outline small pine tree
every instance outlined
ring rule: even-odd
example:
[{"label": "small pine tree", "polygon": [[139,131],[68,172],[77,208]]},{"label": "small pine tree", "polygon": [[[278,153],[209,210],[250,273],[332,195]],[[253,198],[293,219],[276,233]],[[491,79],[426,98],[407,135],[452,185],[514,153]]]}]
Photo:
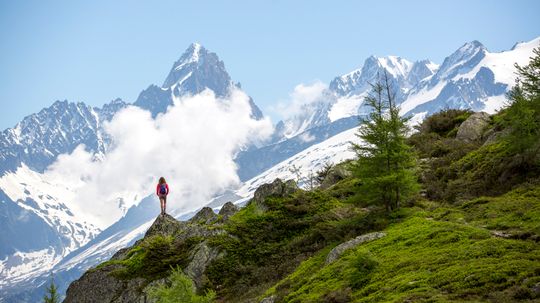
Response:
[{"label": "small pine tree", "polygon": [[508,95],[509,105],[504,116],[504,122],[511,131],[511,134],[506,138],[510,140],[513,151],[522,154],[527,162],[535,161],[540,151],[540,48],[533,49],[534,55],[528,65],[522,67],[516,64],[517,73],[518,77],[514,86]]},{"label": "small pine tree", "polygon": [[171,283],[169,286],[165,285],[160,285],[152,287],[149,292],[149,297],[153,299],[158,303],[174,303],[178,302],[193,303],[209,303],[213,301],[215,297],[215,292],[211,290],[202,295],[196,295],[194,285],[191,279],[182,272],[181,268],[178,267],[173,269],[171,274],[169,277]]},{"label": "small pine tree", "polygon": [[389,212],[400,207],[401,202],[411,197],[418,189],[418,184],[414,174],[415,160],[412,150],[406,143],[406,136],[409,130],[407,123],[408,119],[400,116],[399,109],[395,102],[395,94],[391,86],[388,75],[385,71],[378,82],[372,85],[372,91],[365,99],[365,104],[371,107],[372,111],[367,119],[363,119],[357,135],[364,142],[360,144],[353,144],[353,148],[356,152],[358,159],[354,166],[354,172],[361,181],[360,191],[368,201],[381,201]]},{"label": "small pine tree", "polygon": [[46,289],[46,293],[43,299],[44,303],[59,303],[60,301],[57,289],[57,287],[54,282],[54,280],[52,277],[51,280],[50,284]]}]

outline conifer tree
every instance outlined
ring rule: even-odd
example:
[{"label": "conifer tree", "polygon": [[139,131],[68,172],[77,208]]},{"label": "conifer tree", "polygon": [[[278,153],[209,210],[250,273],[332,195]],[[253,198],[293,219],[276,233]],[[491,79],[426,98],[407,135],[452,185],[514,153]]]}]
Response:
[{"label": "conifer tree", "polygon": [[540,151],[540,47],[533,50],[534,55],[531,59],[528,65],[524,66],[515,65],[517,69],[517,77],[516,84],[508,94],[508,98],[510,103],[504,115],[504,122],[510,130],[510,134],[507,138],[511,143],[510,145],[514,152],[523,154],[525,162],[534,162],[538,161],[538,154]]},{"label": "conifer tree", "polygon": [[352,145],[358,157],[354,167],[355,174],[361,181],[360,192],[369,201],[382,203],[389,212],[400,207],[401,202],[406,200],[418,190],[418,184],[414,173],[415,159],[411,147],[406,144],[406,136],[409,130],[407,123],[408,119],[400,116],[399,108],[395,100],[395,93],[386,70],[376,83],[372,85],[372,91],[365,99],[365,104],[371,108],[371,112],[367,118],[362,120],[357,136],[361,139],[362,143]]},{"label": "conifer tree", "polygon": [[44,303],[59,303],[60,301],[57,289],[57,287],[54,282],[54,280],[55,279],[51,278],[51,282],[49,286],[46,289],[46,293],[43,299]]}]

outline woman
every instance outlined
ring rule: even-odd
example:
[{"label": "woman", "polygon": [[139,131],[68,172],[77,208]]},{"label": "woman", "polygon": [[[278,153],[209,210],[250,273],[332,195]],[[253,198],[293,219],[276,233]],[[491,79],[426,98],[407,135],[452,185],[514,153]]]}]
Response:
[{"label": "woman", "polygon": [[160,177],[156,189],[156,194],[159,198],[161,207],[161,215],[164,215],[166,212],[166,199],[169,192],[169,188],[168,185],[165,180],[164,177]]}]

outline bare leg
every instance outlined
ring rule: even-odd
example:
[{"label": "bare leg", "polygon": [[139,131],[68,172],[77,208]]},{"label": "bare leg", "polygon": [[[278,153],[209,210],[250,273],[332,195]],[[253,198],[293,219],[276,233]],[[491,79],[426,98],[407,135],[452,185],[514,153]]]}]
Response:
[{"label": "bare leg", "polygon": [[165,198],[161,197],[158,199],[160,200],[161,214],[162,216],[164,213],[164,199]]},{"label": "bare leg", "polygon": [[163,214],[167,213],[166,212],[166,198],[168,197],[164,196],[163,199]]}]

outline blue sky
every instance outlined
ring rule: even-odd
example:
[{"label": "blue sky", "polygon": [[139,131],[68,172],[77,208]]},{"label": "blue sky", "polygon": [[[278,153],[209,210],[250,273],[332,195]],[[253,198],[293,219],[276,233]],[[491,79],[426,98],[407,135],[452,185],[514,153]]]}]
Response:
[{"label": "blue sky", "polygon": [[479,40],[492,52],[511,48],[515,42],[530,40],[540,35],[540,1],[317,1],[16,1],[0,0],[0,129],[11,127],[25,116],[38,111],[58,100],[80,101],[99,106],[117,97],[133,103],[141,90],[153,83],[161,85],[173,63],[193,41],[199,42],[219,55],[234,80],[239,81],[265,113],[272,105],[286,100],[295,85],[320,80],[327,83],[334,77],[361,66],[368,55],[398,55],[411,60],[428,58],[438,63],[468,40]]}]

